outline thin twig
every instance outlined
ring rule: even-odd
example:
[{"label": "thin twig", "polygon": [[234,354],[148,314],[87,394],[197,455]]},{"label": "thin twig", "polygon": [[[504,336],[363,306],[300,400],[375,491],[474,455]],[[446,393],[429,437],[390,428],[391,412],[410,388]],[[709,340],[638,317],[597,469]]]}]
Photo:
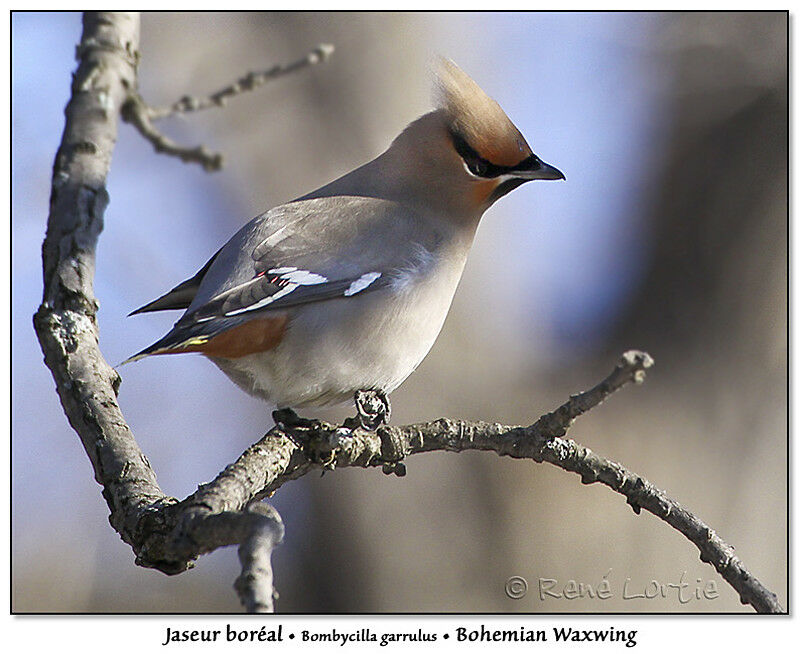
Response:
[{"label": "thin twig", "polygon": [[554,411],[543,416],[533,425],[531,429],[538,429],[543,434],[559,436],[565,434],[567,430],[575,419],[601,403],[610,395],[632,381],[638,384],[643,383],[646,370],[653,366],[654,362],[648,353],[635,350],[630,350],[623,354],[618,364],[609,376],[592,388],[584,392],[571,396],[569,400]]},{"label": "thin twig", "polygon": [[328,61],[334,52],[334,46],[330,44],[320,44],[304,57],[292,63],[283,65],[276,65],[269,69],[259,72],[250,72],[242,78],[205,98],[201,99],[191,96],[185,96],[170,106],[148,108],[148,115],[151,120],[158,120],[175,115],[199,111],[215,107],[224,107],[228,99],[240,94],[251,91],[268,82],[296,72],[308,67]]},{"label": "thin twig", "polygon": [[327,44],[320,44],[303,58],[286,65],[277,65],[265,71],[253,72],[202,100],[189,96],[185,96],[169,107],[153,108],[148,105],[137,92],[132,92],[122,106],[121,118],[135,127],[145,139],[149,141],[157,152],[177,157],[186,163],[199,163],[207,173],[219,170],[224,162],[223,155],[200,145],[194,147],[182,146],[162,133],[153,125],[153,121],[178,114],[183,114],[215,107],[223,107],[230,98],[245,92],[251,91],[268,82],[301,70],[310,66],[327,61],[334,51],[334,46]]},{"label": "thin twig", "polygon": [[142,99],[138,94],[132,94],[123,106],[121,115],[124,120],[134,126],[145,139],[149,141],[157,152],[171,156],[177,157],[185,163],[199,163],[206,172],[218,171],[223,166],[223,157],[221,153],[213,152],[202,145],[191,147],[182,146],[159,131],[152,123],[149,109]]}]

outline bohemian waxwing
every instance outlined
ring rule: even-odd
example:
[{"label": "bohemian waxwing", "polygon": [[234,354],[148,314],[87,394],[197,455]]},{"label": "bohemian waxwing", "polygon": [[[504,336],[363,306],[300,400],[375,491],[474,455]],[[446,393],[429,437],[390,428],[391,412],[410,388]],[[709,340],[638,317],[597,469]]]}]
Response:
[{"label": "bohemian waxwing", "polygon": [[361,416],[363,390],[383,402],[383,419],[388,419],[388,395],[414,371],[432,347],[447,315],[481,216],[498,199],[527,181],[566,179],[560,171],[540,160],[505,113],[473,80],[450,60],[441,60],[438,72],[438,108],[409,124],[382,155],[329,184],[298,199],[265,212],[245,225],[191,278],[131,314],[172,309],[187,309],[167,335],[128,360],[134,361],[148,355],[199,352],[209,358],[242,389],[282,408],[338,404],[356,395],[356,405]]}]

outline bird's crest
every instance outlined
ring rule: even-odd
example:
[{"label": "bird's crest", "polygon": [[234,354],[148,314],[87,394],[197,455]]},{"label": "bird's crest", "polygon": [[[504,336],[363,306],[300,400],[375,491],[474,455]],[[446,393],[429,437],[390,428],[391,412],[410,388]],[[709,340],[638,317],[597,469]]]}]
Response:
[{"label": "bird's crest", "polygon": [[505,113],[498,103],[487,95],[472,79],[451,60],[443,57],[438,60],[436,68],[436,96],[437,106],[444,111],[450,131],[464,139],[478,154],[494,164],[504,166],[513,166],[530,156],[532,152],[524,138]]}]

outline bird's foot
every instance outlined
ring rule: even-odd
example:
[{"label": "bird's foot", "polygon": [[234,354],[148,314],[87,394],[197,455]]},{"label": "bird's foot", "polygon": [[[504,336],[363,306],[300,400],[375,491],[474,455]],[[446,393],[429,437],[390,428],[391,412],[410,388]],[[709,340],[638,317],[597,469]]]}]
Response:
[{"label": "bird's foot", "polygon": [[379,390],[360,390],[355,393],[354,401],[357,413],[356,418],[348,418],[343,426],[350,429],[362,428],[371,431],[376,431],[381,441],[381,453],[380,458],[383,462],[382,469],[385,474],[389,475],[393,474],[402,477],[406,475],[406,465],[402,462],[403,454],[403,448],[392,429],[387,427],[381,429],[381,425],[387,425],[391,414],[391,405],[387,394]]},{"label": "bird's foot", "polygon": [[321,424],[318,419],[309,419],[300,417],[293,409],[287,407],[275,410],[271,414],[276,425],[280,424],[288,428],[306,431],[318,431]]},{"label": "bird's foot", "polygon": [[391,412],[391,406],[388,395],[382,391],[378,390],[359,390],[355,392],[354,401],[357,414],[353,422],[358,426],[370,431],[374,431],[383,424],[387,424],[390,418]]},{"label": "bird's foot", "polygon": [[336,466],[334,452],[339,443],[339,431],[331,433],[323,428],[323,424],[319,419],[300,418],[295,411],[289,408],[284,408],[273,411],[273,418],[277,426],[284,430],[287,437],[291,439],[305,454],[310,460],[321,464],[324,469],[332,469]]}]

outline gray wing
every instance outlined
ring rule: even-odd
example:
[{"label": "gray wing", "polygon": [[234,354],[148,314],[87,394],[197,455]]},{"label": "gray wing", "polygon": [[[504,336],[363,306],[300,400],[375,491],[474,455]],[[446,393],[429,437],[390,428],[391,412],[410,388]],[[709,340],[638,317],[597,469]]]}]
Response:
[{"label": "gray wing", "polygon": [[[211,337],[257,315],[315,302],[347,298],[383,288],[390,284],[419,257],[421,248],[432,253],[439,247],[442,238],[431,225],[403,205],[380,199],[360,197],[329,197],[292,202],[268,211],[243,227],[209,262],[197,275],[155,302],[191,286],[194,294],[186,312],[165,337],[142,353],[155,350],[180,349],[181,345],[200,337]],[[152,303],[137,311],[150,310]]]},{"label": "gray wing", "polygon": [[336,298],[345,298],[379,289],[391,283],[400,269],[407,267],[420,248],[435,251],[441,239],[438,234],[418,216],[402,205],[384,200],[356,197],[330,197],[295,202],[275,208],[248,224],[223,247],[208,269],[193,300],[181,322],[247,315]]}]

